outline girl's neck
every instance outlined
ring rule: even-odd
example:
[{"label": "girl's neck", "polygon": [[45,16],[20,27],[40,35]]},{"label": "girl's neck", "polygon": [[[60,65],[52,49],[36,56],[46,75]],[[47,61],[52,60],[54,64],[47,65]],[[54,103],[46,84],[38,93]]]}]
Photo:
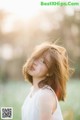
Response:
[{"label": "girl's neck", "polygon": [[44,79],[46,78],[44,77],[33,77],[33,86],[35,90],[38,90],[39,89],[38,84],[38,83]]}]

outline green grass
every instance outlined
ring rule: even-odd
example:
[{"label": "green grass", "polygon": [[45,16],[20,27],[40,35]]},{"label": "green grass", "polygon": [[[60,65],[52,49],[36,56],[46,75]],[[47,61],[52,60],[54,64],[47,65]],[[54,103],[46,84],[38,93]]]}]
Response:
[{"label": "green grass", "polygon": [[64,120],[80,120],[80,93],[79,95],[80,87],[80,80],[71,80],[73,81],[69,81],[67,85],[67,95],[65,101],[66,102],[61,102],[61,106],[64,118]]},{"label": "green grass", "polygon": [[21,109],[23,102],[29,91],[30,87],[31,86],[26,83],[20,82],[13,81],[15,82],[10,82],[6,84],[0,84],[0,107],[13,107],[13,120],[21,120]]},{"label": "green grass", "polygon": [[[27,82],[22,81],[24,82],[19,81],[15,81],[13,82],[9,82],[5,84],[0,84],[0,107],[13,107],[13,120],[21,120],[21,108],[25,99],[29,92],[30,88],[31,85],[26,83]],[[79,95],[80,87],[80,80],[72,80],[72,81],[70,80],[67,85],[67,95],[65,101],[66,102],[60,102],[60,104],[62,112],[64,119],[65,120],[80,120],[80,93]]]}]

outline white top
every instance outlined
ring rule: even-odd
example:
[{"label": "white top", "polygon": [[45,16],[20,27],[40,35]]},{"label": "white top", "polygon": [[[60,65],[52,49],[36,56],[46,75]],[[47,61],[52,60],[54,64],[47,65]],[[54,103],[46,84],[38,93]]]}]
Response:
[{"label": "white top", "polygon": [[[33,89],[33,85],[31,88],[31,91],[26,98],[22,107],[22,120],[39,120],[39,115],[38,100],[39,96],[42,92],[42,90],[44,87],[47,88],[48,89],[49,88],[50,91],[52,91],[56,98],[57,103],[57,107],[55,111],[53,112],[51,120],[63,120],[63,119],[60,107],[57,96],[56,95],[53,89],[48,85],[45,85],[43,88],[39,88],[41,89],[37,91],[31,99],[30,94],[31,93]],[[46,90],[45,88],[44,90]],[[46,87],[45,86],[46,86],[48,87]]]}]

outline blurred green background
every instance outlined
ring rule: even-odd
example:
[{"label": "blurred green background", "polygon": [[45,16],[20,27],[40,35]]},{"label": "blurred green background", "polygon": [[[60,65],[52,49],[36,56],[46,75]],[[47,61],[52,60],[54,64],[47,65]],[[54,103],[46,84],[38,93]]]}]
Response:
[{"label": "blurred green background", "polygon": [[[24,82],[20,81],[19,83],[19,81],[15,82],[11,81],[5,84],[0,84],[0,106],[3,107],[3,106],[8,107],[6,106],[11,107],[13,107],[13,120],[21,120],[21,110],[23,103],[23,102],[28,94],[30,90],[31,84]],[[61,100],[60,104],[64,120],[80,120],[80,97],[79,93],[80,89],[80,80],[76,79],[72,79],[74,80],[70,80],[67,85],[67,95],[65,101],[66,102],[62,102]]]},{"label": "blurred green background", "polygon": [[21,108],[24,101],[30,90],[31,84],[28,82],[24,81],[24,79],[22,73],[22,67],[32,52],[35,46],[38,45],[43,42],[48,41],[53,42],[57,40],[59,45],[64,46],[67,50],[69,58],[69,63],[71,67],[75,68],[75,72],[71,78],[69,80],[67,84],[67,95],[65,101],[66,102],[60,102],[61,107],[64,119],[65,120],[80,120],[80,93],[79,95],[80,87],[80,8],[78,7],[49,7],[47,8],[43,7],[43,8],[39,6],[38,2],[34,2],[34,3],[30,0],[32,2],[31,4],[25,1],[26,0],[20,1],[18,0],[14,1],[6,0],[0,1],[0,107],[4,107],[9,106],[13,107],[14,113],[13,118],[14,116],[13,120],[20,120],[21,118]]}]

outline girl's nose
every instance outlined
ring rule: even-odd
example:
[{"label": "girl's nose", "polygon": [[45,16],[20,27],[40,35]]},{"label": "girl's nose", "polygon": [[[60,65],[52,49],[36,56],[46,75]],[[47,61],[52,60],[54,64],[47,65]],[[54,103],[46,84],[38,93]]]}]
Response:
[{"label": "girl's nose", "polygon": [[38,61],[36,60],[34,60],[33,64],[36,65],[37,65]]}]

